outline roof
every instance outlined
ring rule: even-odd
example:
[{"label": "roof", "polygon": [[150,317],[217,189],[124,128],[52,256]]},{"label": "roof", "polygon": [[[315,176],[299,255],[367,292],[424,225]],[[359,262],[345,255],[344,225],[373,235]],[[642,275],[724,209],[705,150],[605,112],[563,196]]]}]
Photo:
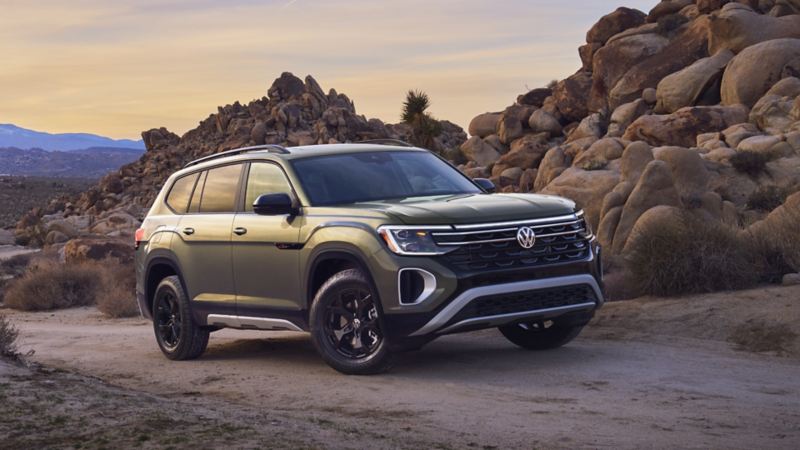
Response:
[{"label": "roof", "polygon": [[321,156],[345,153],[384,152],[385,151],[428,151],[396,140],[397,145],[388,145],[384,143],[390,141],[377,141],[373,143],[366,142],[362,143],[329,144],[288,147],[277,145],[266,145],[240,148],[214,154],[189,162],[184,168],[201,165],[212,161],[216,162],[242,160],[260,156],[266,159],[271,159],[276,157],[287,160],[298,159],[311,156]]}]

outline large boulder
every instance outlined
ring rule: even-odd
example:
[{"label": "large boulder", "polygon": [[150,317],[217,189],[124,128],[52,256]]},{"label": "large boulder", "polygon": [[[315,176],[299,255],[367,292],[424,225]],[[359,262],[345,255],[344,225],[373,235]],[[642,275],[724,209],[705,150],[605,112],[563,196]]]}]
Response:
[{"label": "large boulder", "polygon": [[670,146],[656,148],[652,150],[655,159],[666,163],[670,170],[677,191],[683,199],[687,199],[694,200],[702,196],[708,190],[708,181],[710,176],[699,153],[693,149]]},{"label": "large boulder", "polygon": [[776,83],[783,78],[791,76],[800,76],[800,39],[776,39],[751,46],[745,49],[731,60],[722,78],[721,91],[722,104],[726,105],[743,104],[751,107]]},{"label": "large boulder", "polygon": [[649,209],[659,205],[679,206],[681,202],[673,180],[672,174],[666,162],[656,160],[648,163],[638,182],[628,198],[623,208],[620,219],[613,238],[612,252],[617,254],[622,251],[634,225],[641,215]]},{"label": "large boulder", "polygon": [[800,78],[792,77],[783,79],[774,85],[754,106],[750,113],[749,120],[763,130],[771,134],[779,134],[785,132],[797,119],[793,113],[793,109],[795,105],[795,99],[800,98]]},{"label": "large boulder", "polygon": [[569,165],[569,159],[562,147],[558,146],[549,149],[545,154],[539,166],[536,178],[534,184],[534,191],[540,191],[545,188],[548,184],[562,173]]},{"label": "large boulder", "polygon": [[499,121],[497,132],[501,142],[505,144],[509,144],[524,135],[528,126],[528,122],[531,114],[536,108],[532,106],[524,105],[512,105],[505,109],[501,115]]},{"label": "large boulder", "polygon": [[627,71],[646,58],[659,53],[663,49],[670,43],[669,39],[654,32],[634,34],[626,37],[616,38],[612,40],[594,54],[593,61],[591,90],[589,107],[594,111],[598,111],[607,107],[607,98],[611,91]]},{"label": "large boulder", "polygon": [[511,145],[510,151],[499,158],[496,162],[492,170],[493,175],[499,175],[505,170],[511,167],[518,167],[523,169],[536,168],[539,164],[549,147],[547,139],[547,133],[525,135],[521,138],[514,141]]},{"label": "large boulder", "polygon": [[574,167],[570,167],[564,171],[543,189],[542,193],[562,196],[571,199],[584,210],[586,219],[594,229],[598,227],[603,198],[619,183],[619,172],[611,170],[597,170],[587,171]]},{"label": "large boulder", "polygon": [[539,109],[534,111],[529,119],[529,127],[535,132],[546,132],[552,136],[557,136],[562,134],[562,127],[557,119],[543,109]]},{"label": "large boulder", "polygon": [[132,244],[127,240],[122,240],[106,238],[78,238],[69,240],[65,245],[63,249],[65,262],[68,264],[74,264],[93,260],[97,261],[109,258],[115,258],[124,263],[129,263],[133,261],[134,251]]},{"label": "large boulder", "polygon": [[629,126],[623,138],[630,141],[643,140],[654,146],[675,145],[686,147],[692,147],[696,142],[697,135],[710,132],[721,131],[732,125],[747,121],[749,109],[741,105],[733,106],[700,106],[683,108],[670,115],[649,115],[640,117]]},{"label": "large boulder", "polygon": [[591,72],[583,71],[578,72],[563,80],[557,83],[553,90],[553,94],[545,103],[545,108],[550,101],[561,116],[565,123],[579,121],[588,115],[587,102],[588,102],[589,90],[592,85],[592,76]]},{"label": "large boulder", "polygon": [[535,88],[517,97],[517,103],[521,105],[528,105],[537,107],[541,107],[546,99],[552,95],[552,89],[548,88]]},{"label": "large boulder", "polygon": [[630,124],[639,117],[650,112],[649,106],[643,99],[639,98],[631,102],[623,104],[616,108],[611,115],[608,127],[607,134],[610,137],[621,137]]},{"label": "large boulder", "polygon": [[663,17],[677,13],[687,6],[692,5],[692,0],[662,0],[650,10],[646,18],[647,22],[656,22]]},{"label": "large boulder", "polygon": [[662,79],[657,86],[657,105],[655,111],[659,113],[671,113],[683,107],[701,104],[715,104],[719,102],[719,84],[725,68],[734,55],[730,50],[722,50],[713,56],[701,59],[689,66]]},{"label": "large boulder", "polygon": [[490,145],[485,142],[478,136],[473,136],[460,147],[461,152],[468,161],[473,161],[480,166],[487,166],[495,162],[500,157],[500,153]]},{"label": "large boulder", "polygon": [[586,39],[586,43],[595,43],[604,44],[613,36],[630,28],[636,27],[645,23],[646,15],[642,12],[638,10],[624,7],[620,7],[613,12],[604,16],[587,32]]},{"label": "large boulder", "polygon": [[648,209],[640,215],[632,228],[627,234],[626,242],[620,246],[614,245],[618,252],[625,253],[630,253],[631,249],[635,248],[640,239],[644,239],[647,237],[646,230],[650,230],[655,226],[666,226],[679,223],[687,212],[679,207],[664,205],[658,205]]},{"label": "large boulder", "polygon": [[722,49],[728,49],[737,54],[748,47],[758,43],[781,38],[800,38],[800,15],[791,15],[783,17],[772,17],[756,13],[752,9],[736,4],[728,4],[720,11],[710,16],[709,37],[709,53],[715,53]]},{"label": "large boulder", "polygon": [[654,54],[635,61],[631,61],[632,65],[609,91],[607,99],[609,108],[613,109],[622,104],[638,98],[646,88],[655,88],[664,77],[686,67],[698,59],[708,56],[707,45],[708,21],[707,16],[702,16],[675,31],[677,35],[670,39],[667,45]]},{"label": "large boulder", "polygon": [[477,136],[483,138],[496,133],[501,116],[502,113],[498,112],[487,112],[474,117],[470,123],[468,129],[470,136]]}]

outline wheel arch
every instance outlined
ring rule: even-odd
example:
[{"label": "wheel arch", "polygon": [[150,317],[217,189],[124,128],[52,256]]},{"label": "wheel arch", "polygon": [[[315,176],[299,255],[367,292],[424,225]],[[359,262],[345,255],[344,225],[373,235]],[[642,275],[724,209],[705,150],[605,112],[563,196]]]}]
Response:
[{"label": "wheel arch", "polygon": [[187,292],[186,287],[179,264],[174,256],[169,253],[166,252],[155,255],[147,261],[144,279],[144,293],[146,301],[146,308],[152,317],[153,299],[158,284],[165,278],[174,275],[178,277],[185,292]]},{"label": "wheel arch", "polygon": [[[365,258],[357,248],[344,244],[316,249],[309,258],[310,263],[305,276],[305,290],[303,298],[305,302],[304,309],[307,316],[315,295],[324,282],[337,272],[351,268],[356,268],[362,271],[367,278],[373,291],[380,297],[380,293],[375,284],[373,276]],[[375,303],[382,309],[381,301]]]}]

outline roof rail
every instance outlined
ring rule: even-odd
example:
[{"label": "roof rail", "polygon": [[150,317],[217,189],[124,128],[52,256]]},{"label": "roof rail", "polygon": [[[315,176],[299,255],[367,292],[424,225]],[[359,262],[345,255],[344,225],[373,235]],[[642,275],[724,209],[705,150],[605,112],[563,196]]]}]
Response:
[{"label": "roof rail", "polygon": [[365,144],[392,145],[407,147],[415,147],[411,144],[402,140],[397,139],[383,138],[375,139],[363,140],[356,143]]},{"label": "roof rail", "polygon": [[239,148],[217,153],[191,161],[184,166],[184,168],[199,164],[200,163],[219,158],[237,155],[250,152],[259,151],[267,151],[272,153],[285,154],[290,153],[288,149],[280,145],[274,144],[269,144],[265,145],[261,145]]}]

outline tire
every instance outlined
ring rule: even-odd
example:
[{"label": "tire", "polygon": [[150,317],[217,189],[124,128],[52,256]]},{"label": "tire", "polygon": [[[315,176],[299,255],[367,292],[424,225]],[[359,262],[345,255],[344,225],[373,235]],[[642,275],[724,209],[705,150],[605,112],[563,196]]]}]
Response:
[{"label": "tire", "polygon": [[381,328],[380,310],[377,303],[378,297],[364,273],[357,269],[348,269],[335,274],[322,285],[316,294],[311,307],[309,318],[312,340],[317,351],[326,363],[343,374],[361,375],[381,373],[390,367],[391,353]]},{"label": "tire", "polygon": [[153,303],[153,323],[155,336],[160,349],[169,360],[188,360],[197,358],[205,351],[209,338],[209,330],[201,327],[196,324],[192,316],[188,297],[184,290],[178,276],[170,276],[163,279],[156,288]]},{"label": "tire", "polygon": [[564,324],[559,324],[558,321],[540,321],[534,322],[518,323],[499,327],[500,332],[511,342],[522,348],[530,350],[548,350],[558,348],[568,343],[579,335],[584,325]]}]

